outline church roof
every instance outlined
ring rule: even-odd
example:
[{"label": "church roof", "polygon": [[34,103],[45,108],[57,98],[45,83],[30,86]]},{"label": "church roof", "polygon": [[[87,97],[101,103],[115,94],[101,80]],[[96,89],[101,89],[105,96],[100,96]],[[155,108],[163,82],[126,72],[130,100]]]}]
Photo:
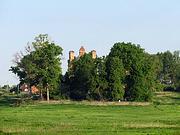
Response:
[{"label": "church roof", "polygon": [[85,49],[82,45],[81,48],[78,50],[81,51],[85,52]]}]

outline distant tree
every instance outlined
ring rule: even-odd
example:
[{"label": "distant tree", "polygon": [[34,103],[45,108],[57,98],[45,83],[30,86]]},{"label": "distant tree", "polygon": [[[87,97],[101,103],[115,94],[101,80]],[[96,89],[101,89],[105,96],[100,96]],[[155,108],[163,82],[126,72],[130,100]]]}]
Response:
[{"label": "distant tree", "polygon": [[60,64],[61,66],[61,62],[62,48],[57,45],[53,42],[52,42],[48,39],[48,35],[44,34],[45,35],[39,35],[39,36],[35,38],[35,42],[32,43],[32,49],[28,49],[28,54],[22,56],[19,61],[16,60],[15,66],[12,66],[10,70],[17,75],[22,83],[27,83],[31,86],[36,85],[43,88],[44,89],[46,89],[47,95],[47,100],[49,100],[49,91],[50,89],[53,93],[53,90],[57,89],[60,83],[61,69]]},{"label": "distant tree", "polygon": [[180,64],[179,65],[178,64],[176,68],[175,81],[175,85],[177,90],[180,91]]},{"label": "distant tree", "polygon": [[48,40],[48,36],[46,35],[40,35],[40,36],[36,38],[35,42],[33,42],[33,45],[36,51],[35,50],[35,55],[37,64],[38,74],[39,81],[43,88],[46,88],[47,92],[47,99],[49,99],[48,94],[49,96],[49,90],[51,90],[51,92],[54,92],[54,90],[57,90],[60,84],[60,78],[62,73],[60,65],[61,65],[61,57],[60,57],[62,54],[62,48],[57,45],[54,43]]},{"label": "distant tree", "polygon": [[174,54],[174,59],[175,63],[174,70],[174,82],[177,90],[180,91],[180,51],[175,51]]},{"label": "distant tree", "polygon": [[117,57],[108,57],[107,64],[107,79],[109,83],[109,87],[108,96],[110,100],[114,100],[115,101],[119,100],[123,100],[125,91],[124,88],[123,84],[125,72],[123,65],[122,60]]},{"label": "distant tree", "polygon": [[[140,101],[146,101],[151,100],[152,90],[151,91],[152,85],[151,81],[154,81],[152,76],[151,78],[150,75],[152,71],[150,67],[151,67],[151,65],[149,55],[146,54],[142,48],[138,45],[133,44],[129,43],[123,43],[125,42],[121,43],[116,43],[111,49],[111,53],[110,51],[109,57],[117,57],[122,61],[124,69],[125,69],[125,75],[124,83],[125,89],[125,98],[129,100]],[[146,80],[146,79],[148,79],[147,83]]]},{"label": "distant tree", "polygon": [[85,55],[75,60],[70,64],[74,65],[69,69],[65,76],[66,80],[66,86],[68,86],[67,83],[71,87],[65,87],[68,88],[67,93],[69,93],[70,98],[77,100],[81,100],[85,99],[92,100],[106,100],[107,91],[108,83],[106,79],[107,74],[106,73],[106,67],[105,65],[106,61],[105,57],[93,59],[91,54],[85,54]]},{"label": "distant tree", "polygon": [[79,60],[74,61],[73,64],[73,68],[69,77],[70,81],[70,97],[73,99],[80,100],[87,99],[87,97],[91,88],[92,88],[91,81],[93,80],[90,80],[92,76],[92,73],[94,70],[95,65],[93,60],[90,54],[85,54],[85,55],[79,58]]},{"label": "distant tree", "polygon": [[160,76],[160,79],[162,83],[169,84],[173,84],[174,73],[174,69],[175,63],[173,54],[169,51],[167,51],[163,53],[158,53],[157,55],[160,59],[162,63],[162,70],[159,76]]},{"label": "distant tree", "polygon": [[154,54],[152,55],[150,55],[151,68],[153,72],[152,73],[151,75],[155,76],[154,77],[153,91],[155,92],[158,91],[162,91],[164,88],[166,86],[161,83],[162,81],[162,76],[163,64],[161,60],[158,56],[159,55]]},{"label": "distant tree", "polygon": [[162,75],[163,65],[161,58],[158,56],[160,54],[155,55],[157,54],[153,55],[155,54],[151,55],[152,61],[153,61],[153,65],[152,65],[154,68],[156,76],[156,79],[160,81],[160,80],[162,77],[161,73]]},{"label": "distant tree", "polygon": [[3,85],[1,88],[5,90],[9,90],[10,88],[10,86],[8,85]]},{"label": "distant tree", "polygon": [[94,63],[95,65],[93,70],[92,73],[90,80],[90,84],[91,84],[90,90],[88,94],[88,98],[90,99],[97,100],[106,100],[108,96],[106,95],[108,95],[107,91],[108,87],[107,77],[106,68],[106,57],[99,57],[94,60]]},{"label": "distant tree", "polygon": [[140,101],[150,101],[152,99],[153,93],[152,93],[154,88],[156,84],[156,79],[155,68],[153,66],[153,58],[148,54],[144,54],[144,56],[140,59],[142,59],[141,63],[137,62],[139,64],[134,66],[134,71],[131,72],[131,76],[132,84],[129,90],[130,94],[130,98],[131,100]]},{"label": "distant tree", "polygon": [[157,75],[158,77],[157,79],[159,80],[161,84],[165,85],[164,89],[169,90],[174,90],[174,86],[177,87],[178,87],[177,85],[179,80],[178,79],[178,74],[180,62],[180,52],[178,51],[174,51],[176,52],[172,53],[169,51],[165,51],[167,52],[159,53],[156,55],[159,59],[161,64],[162,64],[162,68],[160,70]]},{"label": "distant tree", "polygon": [[[13,66],[10,68],[10,72],[11,71],[18,76],[21,84],[26,83],[30,86],[28,87],[30,87],[35,84],[36,80],[37,81],[35,77],[35,65],[33,63],[33,55],[30,49],[29,50],[29,51],[25,53],[28,53],[24,55],[22,52],[15,55],[15,57],[14,62],[15,66]],[[30,48],[30,46],[27,47]]]}]

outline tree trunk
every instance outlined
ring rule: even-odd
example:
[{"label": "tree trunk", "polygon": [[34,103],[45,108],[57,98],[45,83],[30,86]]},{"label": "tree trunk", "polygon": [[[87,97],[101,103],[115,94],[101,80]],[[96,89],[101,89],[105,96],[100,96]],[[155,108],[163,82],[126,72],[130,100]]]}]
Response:
[{"label": "tree trunk", "polygon": [[44,100],[42,89],[40,89],[40,96],[41,100]]},{"label": "tree trunk", "polygon": [[49,90],[47,86],[47,100],[49,104]]},{"label": "tree trunk", "polygon": [[31,99],[32,93],[31,85],[29,83],[28,86],[29,96]]}]

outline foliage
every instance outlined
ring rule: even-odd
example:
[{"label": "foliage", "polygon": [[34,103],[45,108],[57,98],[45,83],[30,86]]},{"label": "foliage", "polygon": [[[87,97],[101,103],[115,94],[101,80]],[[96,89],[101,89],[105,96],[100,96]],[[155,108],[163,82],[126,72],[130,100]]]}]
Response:
[{"label": "foliage", "polygon": [[101,57],[98,58],[94,60],[95,66],[90,79],[90,83],[91,85],[90,90],[88,95],[88,99],[99,100],[106,100],[108,95],[107,91],[108,87],[108,83],[106,77],[107,76],[106,69],[106,58],[104,57],[99,58]]},{"label": "foliage", "polygon": [[21,84],[25,83],[29,84],[30,87],[34,85],[38,86],[39,88],[44,89],[48,87],[51,91],[59,89],[60,80],[61,72],[61,66],[60,68],[61,63],[60,60],[61,60],[60,56],[62,55],[62,48],[57,45],[49,40],[48,35],[44,34],[46,35],[39,35],[39,36],[35,38],[35,42],[32,43],[32,47],[28,46],[28,54],[24,55],[23,54],[19,60],[15,60],[15,66],[12,66],[10,70],[19,77]]},{"label": "foliage", "polygon": [[175,73],[176,71],[175,78],[175,85],[178,91],[180,91],[180,63],[176,66],[176,70]]},{"label": "foliage", "polygon": [[62,76],[61,67],[61,62],[62,48],[49,40],[47,35],[39,35],[32,44],[33,45],[26,48],[26,54],[20,53],[14,58],[15,66],[12,66],[10,70],[11,71],[18,76],[21,84],[25,83],[29,85],[29,88],[34,85],[41,89],[41,95],[49,96],[49,89],[51,94],[51,98],[55,97],[56,99],[60,97],[62,98],[78,100],[104,100],[115,101],[119,100],[140,101],[151,101],[154,92],[160,91],[163,89],[180,89],[180,52],[176,50],[173,54],[169,51],[161,53],[153,54],[149,54],[142,48],[138,45],[130,43],[115,43],[113,47],[112,47],[108,56],[98,57],[95,59],[92,58],[92,54],[90,53],[77,58],[70,62],[68,70],[64,76]]},{"label": "foliage", "polygon": [[76,60],[74,60],[71,64],[73,65],[66,74],[65,76],[66,88],[69,88],[69,91],[70,98],[78,100],[86,99],[91,100],[105,100],[106,98],[106,94],[107,94],[105,90],[107,89],[108,85],[107,81],[106,80],[106,74],[105,57],[94,59],[92,58],[91,54],[86,54]]},{"label": "foliage", "polygon": [[158,53],[157,56],[159,57],[161,61],[163,66],[162,65],[162,69],[159,76],[160,78],[158,79],[162,80],[160,81],[165,83],[168,84],[168,83],[171,84],[171,82],[173,79],[174,62],[173,54],[169,51],[167,51],[163,53]]},{"label": "foliage", "polygon": [[124,97],[129,100],[144,101],[149,101],[151,98],[152,92],[152,87],[154,80],[154,76],[153,69],[151,66],[151,60],[149,55],[145,53],[143,49],[138,45],[133,44],[129,43],[116,43],[111,50],[109,57],[117,57],[122,61],[124,69],[126,74],[124,79],[125,91],[125,95]]},{"label": "foliage", "polygon": [[121,99],[122,101],[124,96],[125,91],[124,93],[124,88],[123,84],[125,72],[122,61],[117,57],[108,57],[107,64],[107,79],[109,83],[108,99],[117,101],[117,100]]},{"label": "foliage", "polygon": [[[83,56],[78,58],[71,62],[71,66],[65,76],[65,81],[64,86],[68,89],[64,91],[65,95],[69,95],[70,98],[78,100],[88,99],[97,100],[109,100],[114,101],[121,100],[144,101],[150,101],[152,97],[152,91],[155,91],[153,86],[158,82],[156,81],[157,73],[160,72],[156,64],[160,60],[148,54],[138,45],[133,44],[129,43],[117,43],[112,47],[108,56],[100,58],[93,59],[90,54],[86,54]],[[153,60],[156,59],[156,62]]]},{"label": "foliage", "polygon": [[161,64],[162,62],[162,67],[160,68],[160,72],[157,73],[157,79],[161,82],[159,83],[163,84],[168,86],[164,88],[166,89],[169,88],[173,89],[174,85],[175,85],[178,90],[179,84],[179,76],[178,78],[179,74],[180,66],[179,67],[180,63],[180,53],[179,51],[175,51],[174,53],[169,52],[171,51],[167,51],[163,53],[158,53],[156,56],[159,58],[160,62]]},{"label": "foliage", "polygon": [[69,79],[70,79],[70,96],[72,99],[83,100],[81,99],[86,99],[88,95],[88,93],[92,87],[92,83],[93,79],[92,72],[94,72],[94,69],[95,65],[93,59],[92,59],[90,54],[85,54],[85,55],[79,58],[79,59],[80,60],[74,61],[72,69],[72,73]]}]

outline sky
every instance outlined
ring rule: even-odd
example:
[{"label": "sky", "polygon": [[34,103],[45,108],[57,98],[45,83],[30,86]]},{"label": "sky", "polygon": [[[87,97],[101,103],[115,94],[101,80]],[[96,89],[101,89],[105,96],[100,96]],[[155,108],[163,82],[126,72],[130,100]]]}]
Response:
[{"label": "sky", "polygon": [[8,71],[13,64],[14,55],[18,52],[23,51],[28,42],[33,42],[35,37],[40,34],[48,34],[51,39],[52,40],[63,48],[63,58],[62,63],[63,73],[65,73],[67,69],[68,52],[73,49],[78,56],[78,51],[81,46],[85,47],[87,51],[96,50],[98,55],[98,56],[107,55],[115,42],[130,42],[141,45],[148,53],[155,53],[169,50],[171,51],[180,50],[180,0],[0,0],[0,85],[9,84],[18,84],[18,79],[15,75]]}]

